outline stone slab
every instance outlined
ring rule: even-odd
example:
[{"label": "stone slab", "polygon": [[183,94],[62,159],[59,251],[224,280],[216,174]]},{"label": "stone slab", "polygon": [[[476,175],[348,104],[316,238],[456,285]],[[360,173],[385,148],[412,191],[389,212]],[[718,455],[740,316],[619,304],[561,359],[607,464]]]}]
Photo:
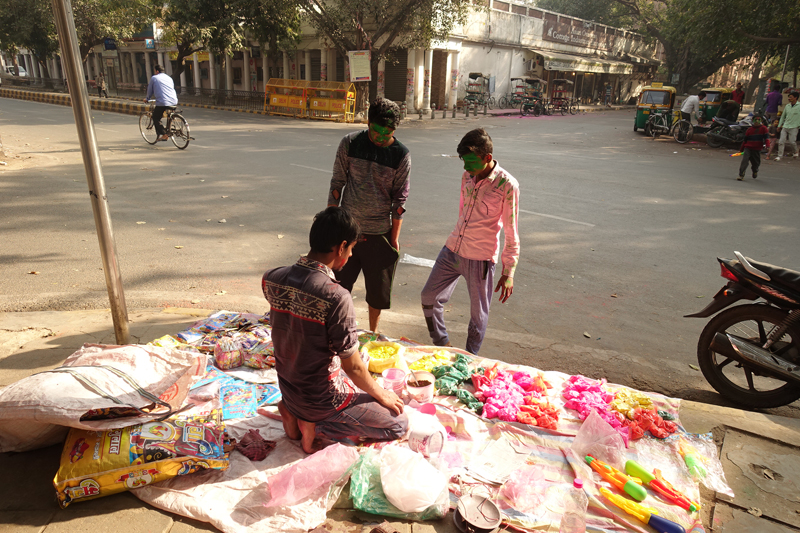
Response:
[{"label": "stone slab", "polygon": [[757,517],[742,510],[727,505],[723,503],[718,503],[714,509],[713,528],[713,533],[796,533],[800,530],[794,529],[766,519]]},{"label": "stone slab", "polygon": [[[795,448],[767,438],[733,429],[726,430],[720,457],[728,484],[735,494],[731,504],[742,509],[758,509],[764,516],[784,524],[800,528],[800,457]],[[728,500],[725,496],[717,494],[717,498]]]}]

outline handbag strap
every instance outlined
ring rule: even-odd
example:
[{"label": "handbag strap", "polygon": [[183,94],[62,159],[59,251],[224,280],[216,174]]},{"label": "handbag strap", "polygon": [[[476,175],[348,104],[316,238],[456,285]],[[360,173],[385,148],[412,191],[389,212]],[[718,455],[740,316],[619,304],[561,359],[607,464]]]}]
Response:
[{"label": "handbag strap", "polygon": [[[60,367],[39,373],[67,373],[73,376],[90,390],[98,395],[111,401],[119,405],[124,405],[135,410],[144,416],[151,416],[158,414],[160,420],[185,409],[185,408],[174,411],[169,403],[163,401],[159,398],[143,388],[130,376],[118,369],[107,365],[98,365],[94,366],[82,366]],[[123,402],[103,389],[98,385],[76,370],[89,368],[94,369],[101,368],[121,378],[126,382],[142,397],[168,410],[167,414],[153,413],[149,413],[131,404]]]}]

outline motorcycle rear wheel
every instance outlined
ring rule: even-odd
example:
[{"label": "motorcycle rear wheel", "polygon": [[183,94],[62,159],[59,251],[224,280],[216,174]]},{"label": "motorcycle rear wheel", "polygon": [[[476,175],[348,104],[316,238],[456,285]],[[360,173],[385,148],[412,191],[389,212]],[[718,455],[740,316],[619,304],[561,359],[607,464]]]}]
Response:
[{"label": "motorcycle rear wheel", "polygon": [[[699,339],[697,352],[700,369],[711,386],[727,399],[737,404],[757,408],[769,408],[783,406],[800,399],[800,385],[788,382],[781,378],[773,378],[757,368],[743,364],[711,350],[711,343],[716,333],[726,332],[751,341],[755,344],[763,345],[770,331],[777,327],[786,317],[787,313],[777,308],[758,304],[749,304],[732,307],[718,314],[706,325]],[[773,353],[796,364],[800,364],[800,330],[795,327],[788,330],[769,350]]]},{"label": "motorcycle rear wheel", "polygon": [[720,128],[715,128],[710,131],[706,134],[706,138],[708,146],[712,148],[718,148],[722,146],[725,142],[723,138],[716,135]]}]

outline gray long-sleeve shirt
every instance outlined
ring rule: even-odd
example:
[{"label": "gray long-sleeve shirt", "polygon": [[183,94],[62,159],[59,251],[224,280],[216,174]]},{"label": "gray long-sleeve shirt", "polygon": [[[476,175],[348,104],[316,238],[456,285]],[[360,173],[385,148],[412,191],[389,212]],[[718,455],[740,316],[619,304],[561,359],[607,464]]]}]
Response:
[{"label": "gray long-sleeve shirt", "polygon": [[378,147],[370,141],[367,130],[346,135],[341,141],[336,155],[328,200],[328,205],[340,205],[350,213],[358,222],[363,234],[376,235],[384,234],[390,231],[393,219],[402,219],[409,190],[409,179],[411,163],[408,149],[397,138],[389,147]]}]

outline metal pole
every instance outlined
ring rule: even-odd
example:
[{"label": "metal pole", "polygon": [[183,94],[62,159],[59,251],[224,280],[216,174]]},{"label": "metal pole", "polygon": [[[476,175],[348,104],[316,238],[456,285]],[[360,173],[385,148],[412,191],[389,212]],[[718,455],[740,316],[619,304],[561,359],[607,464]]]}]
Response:
[{"label": "metal pole", "polygon": [[63,69],[68,81],[69,91],[85,168],[106,281],[117,345],[129,344],[128,316],[120,273],[105,187],[95,134],[90,112],[89,98],[81,69],[81,63],[71,4],[70,0],[52,0],[55,20],[62,56]]},{"label": "metal pole", "polygon": [[787,45],[786,53],[782,71],[781,79],[781,83],[783,82],[783,78],[785,74],[788,58],[789,53],[790,45]]}]

